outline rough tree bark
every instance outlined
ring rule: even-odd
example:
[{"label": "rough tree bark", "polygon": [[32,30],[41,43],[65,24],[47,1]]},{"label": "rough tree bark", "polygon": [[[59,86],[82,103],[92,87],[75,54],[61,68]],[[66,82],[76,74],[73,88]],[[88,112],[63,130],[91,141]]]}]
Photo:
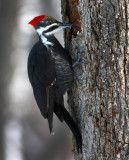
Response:
[{"label": "rough tree bark", "polygon": [[78,52],[81,53],[82,61],[88,62],[87,64],[77,65],[74,70],[75,79],[71,90],[69,94],[69,101],[71,113],[77,122],[81,130],[83,139],[83,151],[82,156],[78,156],[75,153],[75,159],[78,160],[127,160],[129,159],[129,92],[129,23],[129,0],[66,0],[62,0],[62,8],[63,20],[77,25],[76,27],[65,33],[65,43],[71,54],[74,60]]}]

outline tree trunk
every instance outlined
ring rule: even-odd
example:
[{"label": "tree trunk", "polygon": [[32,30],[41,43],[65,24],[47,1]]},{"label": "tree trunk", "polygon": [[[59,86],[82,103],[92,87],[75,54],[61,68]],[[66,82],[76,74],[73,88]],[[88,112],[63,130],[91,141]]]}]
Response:
[{"label": "tree trunk", "polygon": [[82,156],[75,155],[75,160],[129,160],[129,103],[128,105],[129,98],[129,30],[128,32],[129,25],[129,4],[128,0],[74,0],[62,0],[62,6],[63,20],[72,23],[77,25],[69,31],[65,33],[65,43],[70,52],[73,59],[76,58],[77,53],[81,53],[81,61],[87,63],[78,64],[74,69],[74,75],[75,79],[71,91],[70,89],[69,98],[70,110],[76,122],[78,122],[82,135],[83,143],[83,151]]}]

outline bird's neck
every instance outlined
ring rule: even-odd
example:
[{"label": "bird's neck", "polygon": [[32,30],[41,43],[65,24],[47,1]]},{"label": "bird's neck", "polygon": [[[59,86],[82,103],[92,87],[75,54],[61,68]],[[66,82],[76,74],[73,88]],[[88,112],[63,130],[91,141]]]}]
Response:
[{"label": "bird's neck", "polygon": [[52,48],[50,49],[54,48],[53,49],[57,46],[55,45],[58,45],[58,47],[62,47],[58,40],[56,39],[54,35],[47,37],[43,35],[40,35],[39,38],[42,44],[46,46],[48,50],[49,49]]},{"label": "bird's neck", "polygon": [[43,35],[41,35],[40,34],[39,39],[42,43],[44,45],[48,48],[54,45],[51,41],[50,38],[47,37]]}]

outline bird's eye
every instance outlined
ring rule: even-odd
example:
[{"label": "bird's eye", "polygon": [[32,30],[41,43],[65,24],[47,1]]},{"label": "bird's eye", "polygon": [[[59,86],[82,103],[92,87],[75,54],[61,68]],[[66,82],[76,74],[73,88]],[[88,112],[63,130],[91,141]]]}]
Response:
[{"label": "bird's eye", "polygon": [[48,21],[49,26],[51,24],[53,23],[50,21]]}]

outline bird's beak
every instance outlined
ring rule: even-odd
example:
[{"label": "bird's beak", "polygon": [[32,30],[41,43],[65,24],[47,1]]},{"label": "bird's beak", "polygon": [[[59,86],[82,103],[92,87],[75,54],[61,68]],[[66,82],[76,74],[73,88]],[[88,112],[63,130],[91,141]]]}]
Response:
[{"label": "bird's beak", "polygon": [[60,27],[66,28],[69,27],[74,27],[76,25],[74,24],[63,23],[61,22],[57,25]]}]

